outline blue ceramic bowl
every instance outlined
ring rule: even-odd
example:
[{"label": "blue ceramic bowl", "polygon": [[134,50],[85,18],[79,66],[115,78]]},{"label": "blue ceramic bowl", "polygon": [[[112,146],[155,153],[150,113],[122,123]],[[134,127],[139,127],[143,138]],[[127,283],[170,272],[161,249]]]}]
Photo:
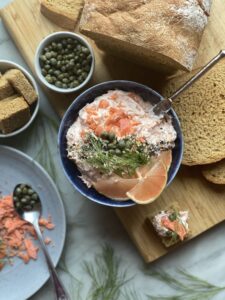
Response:
[{"label": "blue ceramic bowl", "polygon": [[[149,101],[153,104],[155,104],[160,101],[163,97],[152,89],[144,85],[130,81],[117,80],[115,81],[110,81],[98,84],[90,88],[78,96],[70,106],[62,119],[59,131],[58,142],[62,164],[66,175],[74,187],[83,195],[89,199],[100,204],[115,207],[127,207],[135,204],[132,200],[122,201],[113,200],[100,194],[93,188],[88,188],[79,177],[80,173],[74,162],[67,158],[67,144],[66,135],[69,128],[74,122],[76,119],[80,110],[88,103],[92,102],[97,97],[102,95],[110,90],[119,89],[121,90],[134,92],[141,96],[144,100]],[[170,113],[172,115],[173,125],[177,133],[177,137],[173,151],[172,163],[168,173],[168,177],[167,186],[171,183],[179,169],[181,163],[183,151],[183,142],[182,135],[178,118],[175,112],[172,109]]]}]

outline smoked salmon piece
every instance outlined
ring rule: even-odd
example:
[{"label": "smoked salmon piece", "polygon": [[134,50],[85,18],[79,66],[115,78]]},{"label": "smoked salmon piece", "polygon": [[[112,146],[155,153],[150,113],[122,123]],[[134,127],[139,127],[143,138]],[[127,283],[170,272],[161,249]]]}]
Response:
[{"label": "smoked salmon piece", "polygon": [[[33,226],[25,221],[20,219],[14,208],[13,204],[13,200],[11,195],[3,197],[0,201],[0,234],[3,246],[0,245],[0,260],[9,257],[18,257],[22,259],[24,263],[28,263],[30,259],[37,260],[38,248],[34,244],[34,239],[36,239],[36,234]],[[42,229],[52,229],[56,226],[52,222],[50,215],[47,219],[43,218],[40,219],[40,226],[42,226]],[[3,267],[1,263],[0,268]]]}]

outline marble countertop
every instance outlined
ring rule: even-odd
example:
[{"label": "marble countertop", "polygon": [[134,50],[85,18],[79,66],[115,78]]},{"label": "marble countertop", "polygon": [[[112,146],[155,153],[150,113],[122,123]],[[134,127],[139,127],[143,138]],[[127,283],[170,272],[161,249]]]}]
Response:
[{"label": "marble countertop", "polygon": [[[62,194],[65,206],[68,226],[66,244],[58,270],[61,277],[71,294],[71,299],[122,300],[134,300],[160,299],[152,296],[163,295],[171,299],[176,299],[168,296],[182,294],[182,290],[179,290],[177,286],[173,289],[167,284],[155,276],[148,276],[147,272],[155,271],[168,272],[177,279],[181,279],[176,269],[183,269],[187,272],[210,282],[218,287],[225,286],[225,241],[224,237],[225,223],[219,225],[152,264],[145,265],[141,257],[122,226],[112,209],[92,203],[83,197],[74,190],[60,171],[56,142],[56,135],[52,135],[50,126],[46,126],[46,135],[50,138],[47,146],[55,162],[56,183]],[[100,264],[96,257],[104,262],[104,254],[111,255],[113,250],[114,258],[119,258],[118,272],[120,276],[125,269],[127,273],[126,278],[130,280],[120,288],[117,295],[107,296],[102,295],[95,298],[93,294],[93,280],[84,267],[84,262],[88,262],[89,266],[96,265],[97,269]],[[3,25],[0,20],[0,59],[6,59],[14,61],[28,68]],[[34,157],[38,149],[39,144],[29,144],[29,138],[26,132],[18,138],[3,141],[5,144],[22,150]],[[49,117],[59,122],[57,117],[51,108],[45,96],[41,92],[41,112],[47,115],[40,114],[36,122],[34,131],[38,132],[41,121],[45,120],[48,125]],[[34,300],[50,300],[54,298],[49,281],[42,289],[30,299]],[[196,295],[191,298],[188,292],[178,299],[211,299],[220,300],[225,299],[225,289],[215,296],[202,293]],[[9,0],[0,0],[0,8],[10,2]],[[70,273],[79,280],[79,284],[72,279]],[[65,263],[69,272],[63,270]],[[80,290],[80,296],[75,290]],[[116,261],[113,265],[116,269]],[[0,144],[4,143],[1,139]]]}]

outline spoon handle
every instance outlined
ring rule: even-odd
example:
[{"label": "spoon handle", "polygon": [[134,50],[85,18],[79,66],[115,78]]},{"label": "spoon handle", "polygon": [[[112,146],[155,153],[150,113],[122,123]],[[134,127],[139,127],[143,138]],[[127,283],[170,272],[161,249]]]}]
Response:
[{"label": "spoon handle", "polygon": [[42,234],[39,226],[38,221],[33,223],[39,241],[42,249],[45,256],[46,262],[48,266],[50,274],[50,276],[54,286],[56,297],[57,300],[68,300],[70,299],[61,281],[58,276],[54,266],[48,252],[46,248],[46,246],[43,240]]}]

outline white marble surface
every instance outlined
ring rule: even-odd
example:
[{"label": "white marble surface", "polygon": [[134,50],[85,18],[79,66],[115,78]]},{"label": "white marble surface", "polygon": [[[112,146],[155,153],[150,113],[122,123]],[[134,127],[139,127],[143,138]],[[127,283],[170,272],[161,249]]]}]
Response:
[{"label": "white marble surface", "polygon": [[[151,265],[145,266],[142,259],[121,225],[118,220],[112,209],[94,204],[84,198],[74,191],[62,174],[56,179],[63,191],[63,199],[65,204],[68,224],[67,241],[63,255],[72,273],[81,280],[84,286],[83,299],[85,299],[86,291],[90,285],[90,279],[83,270],[83,264],[84,260],[92,261],[95,255],[101,251],[101,245],[106,243],[112,246],[116,255],[121,258],[121,267],[128,270],[129,274],[136,277],[127,285],[134,289],[141,295],[140,299],[145,300],[145,294],[156,295],[162,293],[168,295],[172,292],[167,286],[156,280],[148,278],[143,271],[144,266],[150,269],[160,269],[174,273],[177,268],[182,268],[193,274],[201,277],[219,286],[225,286],[225,227],[224,223],[216,227],[161,259]],[[0,20],[0,59],[9,59],[27,67],[4,27]],[[5,144],[21,149],[32,155],[35,151],[35,144],[25,146],[24,140],[30,139],[26,132],[18,139],[4,141]],[[32,297],[33,300],[49,300],[54,299],[52,292],[50,283],[47,283],[37,294]],[[41,93],[41,110],[57,120],[57,118],[49,105],[45,96]],[[59,271],[68,289],[70,288],[70,281],[68,277],[64,272]],[[52,153],[55,157],[55,162],[58,162],[58,154],[53,140],[51,148]],[[215,297],[207,298],[220,300],[225,299],[225,291]],[[7,4],[10,0],[0,0],[0,8]],[[0,293],[0,299],[5,300],[3,296]],[[60,174],[60,168],[58,168],[58,174]],[[4,142],[0,141],[0,145]]]}]

